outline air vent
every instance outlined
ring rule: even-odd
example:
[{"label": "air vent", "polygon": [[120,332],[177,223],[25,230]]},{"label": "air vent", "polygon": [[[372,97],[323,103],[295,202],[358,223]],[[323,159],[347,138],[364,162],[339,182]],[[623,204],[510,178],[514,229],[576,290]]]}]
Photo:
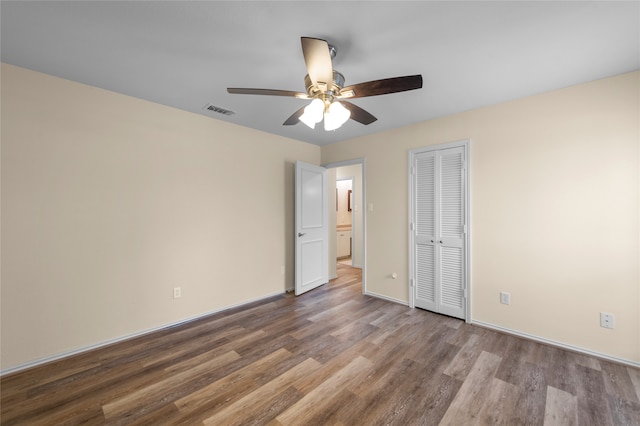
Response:
[{"label": "air vent", "polygon": [[211,104],[207,104],[202,108],[204,109],[228,116],[236,114],[233,111],[220,107]]}]

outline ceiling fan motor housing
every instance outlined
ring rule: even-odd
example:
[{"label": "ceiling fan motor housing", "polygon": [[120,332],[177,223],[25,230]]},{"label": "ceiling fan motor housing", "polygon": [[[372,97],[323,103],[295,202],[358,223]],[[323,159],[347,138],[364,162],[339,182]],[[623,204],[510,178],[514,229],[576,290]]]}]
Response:
[{"label": "ceiling fan motor housing", "polygon": [[310,98],[319,98],[325,101],[331,101],[339,92],[344,86],[345,78],[340,72],[333,70],[333,81],[329,83],[319,82],[317,86],[313,84],[308,74],[305,77],[305,88]]}]

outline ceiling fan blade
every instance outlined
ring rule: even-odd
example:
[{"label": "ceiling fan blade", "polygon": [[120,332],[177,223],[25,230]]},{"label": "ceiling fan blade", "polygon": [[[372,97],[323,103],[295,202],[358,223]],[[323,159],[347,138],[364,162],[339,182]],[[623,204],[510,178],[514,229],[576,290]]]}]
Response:
[{"label": "ceiling fan blade", "polygon": [[306,105],[305,105],[291,115],[283,124],[284,125],[294,125],[298,123],[299,122],[299,118],[304,112],[305,107],[306,109]]},{"label": "ceiling fan blade", "polygon": [[409,76],[397,77],[371,81],[352,85],[344,87],[340,92],[337,98],[355,98],[372,96],[388,94],[412,90],[422,88],[423,80],[421,75],[413,75]]},{"label": "ceiling fan blade", "polygon": [[365,110],[358,106],[349,102],[342,100],[338,101],[347,109],[351,112],[350,118],[362,124],[367,125],[376,122],[377,118]]},{"label": "ceiling fan blade", "polygon": [[328,44],[326,40],[307,37],[301,37],[301,41],[304,59],[306,64],[310,80],[313,84],[317,86],[319,82],[330,86],[333,79],[333,70],[331,57]]},{"label": "ceiling fan blade", "polygon": [[306,93],[292,91],[271,89],[244,88],[228,88],[227,91],[231,94],[239,94],[260,95],[281,96],[290,97],[294,97],[302,99],[310,99]]}]

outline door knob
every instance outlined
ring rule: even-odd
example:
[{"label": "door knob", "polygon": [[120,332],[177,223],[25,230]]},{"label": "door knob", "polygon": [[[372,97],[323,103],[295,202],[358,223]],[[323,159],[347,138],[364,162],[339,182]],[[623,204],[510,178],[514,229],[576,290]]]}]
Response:
[{"label": "door knob", "polygon": [[441,244],[443,244],[443,241],[441,240],[438,242]]},{"label": "door knob", "polygon": [[307,234],[305,233],[300,233],[299,231],[298,236],[298,237],[302,237],[303,236]]},{"label": "door knob", "polygon": [[430,240],[431,243],[435,243],[434,242],[433,238],[432,240]]}]

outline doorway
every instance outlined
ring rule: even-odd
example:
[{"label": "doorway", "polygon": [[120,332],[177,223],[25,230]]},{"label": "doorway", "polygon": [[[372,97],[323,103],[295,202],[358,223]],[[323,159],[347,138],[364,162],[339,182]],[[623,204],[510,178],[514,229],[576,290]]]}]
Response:
[{"label": "doorway", "polygon": [[336,177],[336,261],[341,264],[353,266],[353,238],[354,234],[353,221],[355,210],[353,187],[354,177],[351,176],[347,177]]},{"label": "doorway", "polygon": [[[330,191],[335,200],[330,200],[330,216],[329,249],[329,278],[337,277],[337,267],[354,267],[362,270],[362,292],[366,295],[366,211],[364,207],[366,203],[366,164],[364,158],[340,162],[332,163],[323,165],[328,169],[330,186],[335,183],[334,187]],[[338,216],[340,205],[345,205],[346,218],[339,222]],[[338,253],[339,238],[342,238],[341,242],[346,251],[350,248],[350,258],[344,252]],[[347,265],[337,263],[346,261]],[[350,188],[346,187],[350,184]]]}]

